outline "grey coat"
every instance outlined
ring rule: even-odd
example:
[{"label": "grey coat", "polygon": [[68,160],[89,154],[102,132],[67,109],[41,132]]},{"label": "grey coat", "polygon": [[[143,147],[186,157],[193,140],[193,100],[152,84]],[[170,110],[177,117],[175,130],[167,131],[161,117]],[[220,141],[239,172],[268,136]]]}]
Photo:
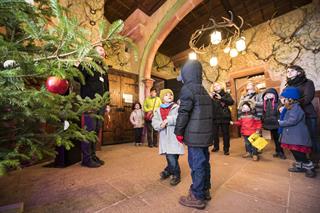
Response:
[{"label": "grey coat", "polygon": [[179,108],[177,104],[174,104],[170,110],[170,111],[167,117],[168,125],[164,128],[160,127],[163,120],[162,119],[160,112],[160,107],[156,110],[152,119],[152,125],[155,130],[159,132],[159,154],[177,154],[181,155],[184,154],[184,147],[176,138],[176,134],[175,136],[174,131],[178,114],[178,108]]},{"label": "grey coat", "polygon": [[283,143],[293,145],[300,145],[310,147],[312,146],[311,140],[309,134],[307,127],[305,123],[305,114],[301,107],[300,107],[298,103],[295,104],[293,104],[292,108],[286,112],[286,113],[283,120],[279,121],[279,125],[284,128],[283,129],[283,130],[281,138],[281,143]]}]

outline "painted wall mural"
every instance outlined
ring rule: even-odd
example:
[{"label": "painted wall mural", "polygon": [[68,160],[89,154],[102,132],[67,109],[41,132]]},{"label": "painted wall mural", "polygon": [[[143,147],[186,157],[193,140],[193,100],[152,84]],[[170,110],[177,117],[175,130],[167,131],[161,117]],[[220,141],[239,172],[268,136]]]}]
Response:
[{"label": "painted wall mural", "polygon": [[307,74],[307,77],[314,81],[317,90],[320,90],[320,83],[318,80],[320,76],[320,9],[316,8],[314,4],[310,4],[304,7],[299,8],[282,16],[276,18],[271,21],[261,24],[244,32],[244,35],[247,40],[252,40],[251,44],[249,44],[245,53],[231,59],[229,56],[222,54],[218,56],[220,66],[216,68],[209,65],[210,56],[202,55],[199,58],[203,65],[206,75],[204,85],[210,85],[210,82],[217,80],[224,81],[228,81],[228,76],[230,72],[236,71],[250,67],[267,64],[269,73],[272,80],[279,80],[281,77],[283,84],[285,81],[285,66],[291,64],[297,64],[304,68]]},{"label": "painted wall mural", "polygon": [[[105,0],[93,0],[89,1],[77,0],[61,0],[60,2],[64,7],[68,8],[70,16],[77,18],[79,25],[83,27],[88,30],[88,39],[94,42],[98,40],[99,36],[99,26],[100,22],[105,22],[107,25],[105,32],[108,32],[108,28],[111,24],[104,16],[104,8]],[[124,44],[120,43],[116,43],[110,47],[105,47],[106,53],[106,57],[105,62],[113,68],[119,70],[138,74],[138,70],[132,70],[131,63],[134,63],[133,57],[131,53],[129,48]]]}]

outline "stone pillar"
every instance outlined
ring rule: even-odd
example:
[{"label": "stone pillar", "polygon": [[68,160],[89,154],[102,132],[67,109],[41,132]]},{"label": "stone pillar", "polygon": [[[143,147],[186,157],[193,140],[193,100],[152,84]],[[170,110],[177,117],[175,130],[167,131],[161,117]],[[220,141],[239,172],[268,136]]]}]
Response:
[{"label": "stone pillar", "polygon": [[149,79],[145,79],[141,81],[144,83],[144,97],[148,97],[150,94],[150,89],[151,89],[153,85],[155,80],[154,80],[150,78]]}]

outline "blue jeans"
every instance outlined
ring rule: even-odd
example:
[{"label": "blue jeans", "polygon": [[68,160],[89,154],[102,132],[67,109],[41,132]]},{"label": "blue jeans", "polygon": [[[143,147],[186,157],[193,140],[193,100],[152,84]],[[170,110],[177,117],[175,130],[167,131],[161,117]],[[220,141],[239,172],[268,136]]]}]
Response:
[{"label": "blue jeans", "polygon": [[250,153],[252,155],[257,155],[258,153],[258,152],[257,148],[253,147],[251,143],[250,143],[248,139],[250,137],[248,136],[242,136],[244,137],[245,145],[246,152]]},{"label": "blue jeans", "polygon": [[308,128],[312,143],[313,154],[314,153],[319,153],[320,151],[320,144],[318,140],[317,125],[317,118],[306,118],[306,124]]},{"label": "blue jeans", "polygon": [[179,155],[177,154],[166,154],[167,166],[165,169],[169,174],[174,176],[180,178],[181,171],[180,168],[178,160],[179,159]]},{"label": "blue jeans", "polygon": [[210,157],[208,149],[208,147],[188,147],[188,158],[189,166],[191,170],[192,183],[190,187],[190,189],[193,194],[197,199],[204,200],[205,198],[205,191],[211,188],[210,177],[211,179],[210,168]]}]

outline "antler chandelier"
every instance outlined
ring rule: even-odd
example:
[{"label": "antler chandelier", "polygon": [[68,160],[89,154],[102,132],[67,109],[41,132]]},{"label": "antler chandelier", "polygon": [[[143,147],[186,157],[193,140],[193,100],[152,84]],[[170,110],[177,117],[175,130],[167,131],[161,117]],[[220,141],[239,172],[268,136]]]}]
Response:
[{"label": "antler chandelier", "polygon": [[[222,48],[224,53],[229,55],[232,58],[237,56],[238,54],[246,49],[245,37],[241,36],[241,28],[243,27],[244,21],[241,16],[236,16],[240,20],[240,24],[238,25],[234,22],[234,18],[233,13],[229,10],[230,18],[222,17],[222,22],[217,22],[212,18],[209,19],[209,25],[205,27],[203,26],[195,31],[190,38],[189,45],[193,52],[189,53],[189,59],[194,60],[197,58],[197,54],[212,54],[210,61],[211,66],[218,66],[218,60],[217,53],[219,52],[219,48]],[[196,46],[202,36],[207,31],[212,32],[210,36],[210,44],[207,45],[203,44],[199,47]],[[226,38],[223,40],[221,31],[226,32]]]}]

